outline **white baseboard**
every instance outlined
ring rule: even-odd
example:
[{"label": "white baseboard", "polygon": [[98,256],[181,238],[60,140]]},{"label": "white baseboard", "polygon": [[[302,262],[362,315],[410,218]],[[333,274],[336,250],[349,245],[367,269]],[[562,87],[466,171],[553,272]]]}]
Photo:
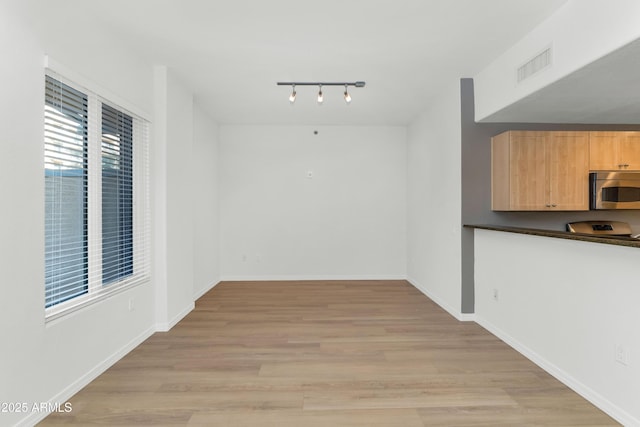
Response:
[{"label": "white baseboard", "polygon": [[471,313],[461,313],[459,309],[456,309],[448,304],[443,300],[439,297],[433,294],[424,286],[414,279],[408,277],[407,281],[413,286],[437,304],[455,318],[460,321],[475,321],[475,314]]},{"label": "white baseboard", "polygon": [[216,282],[212,282],[214,283],[207,286],[205,286],[205,288],[198,292],[194,295],[194,301],[198,300],[200,298],[205,294],[215,287],[215,286],[221,282],[218,281]]},{"label": "white baseboard", "polygon": [[402,275],[320,275],[303,275],[254,275],[256,276],[248,275],[230,275],[221,277],[221,281],[307,281],[324,280],[328,281],[339,280],[343,281],[358,280],[407,280],[406,276]]},{"label": "white baseboard", "polygon": [[[74,395],[131,351],[152,335],[156,330],[152,327],[146,330],[132,340],[96,366],[64,389],[49,399],[48,402],[58,402],[62,406]],[[51,413],[46,411],[44,412],[34,412],[16,424],[16,426],[25,427],[34,426]]]},{"label": "white baseboard", "polygon": [[156,332],[167,332],[172,328],[195,308],[195,304],[196,303],[192,302],[181,312],[174,316],[170,321],[166,322],[160,322],[156,324]]},{"label": "white baseboard", "polygon": [[460,313],[458,317],[459,322],[460,321],[467,322],[474,322],[476,321],[476,317],[475,313]]},{"label": "white baseboard", "polygon": [[530,360],[551,375],[583,397],[594,405],[625,426],[640,426],[640,420],[628,413],[563,370],[531,349],[480,316],[476,316],[475,321],[480,325]]}]

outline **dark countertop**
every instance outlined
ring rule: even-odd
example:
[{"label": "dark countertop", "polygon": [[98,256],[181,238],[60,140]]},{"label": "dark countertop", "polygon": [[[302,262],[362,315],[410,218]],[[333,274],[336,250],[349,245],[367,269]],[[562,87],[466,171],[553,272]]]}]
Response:
[{"label": "dark countertop", "polygon": [[483,225],[465,224],[464,227],[489,230],[531,235],[572,240],[576,240],[597,243],[640,248],[640,240],[628,237],[606,236],[597,236],[585,234],[551,230],[537,229],[516,227],[492,225]]}]

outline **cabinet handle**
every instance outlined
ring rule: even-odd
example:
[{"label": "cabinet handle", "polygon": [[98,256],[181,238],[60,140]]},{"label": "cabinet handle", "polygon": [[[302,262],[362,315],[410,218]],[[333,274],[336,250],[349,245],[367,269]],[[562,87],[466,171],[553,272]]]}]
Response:
[{"label": "cabinet handle", "polygon": [[546,204],[546,207],[551,207],[551,205],[550,204]]},{"label": "cabinet handle", "polygon": [[555,204],[550,205],[553,207],[557,207],[557,205]]}]

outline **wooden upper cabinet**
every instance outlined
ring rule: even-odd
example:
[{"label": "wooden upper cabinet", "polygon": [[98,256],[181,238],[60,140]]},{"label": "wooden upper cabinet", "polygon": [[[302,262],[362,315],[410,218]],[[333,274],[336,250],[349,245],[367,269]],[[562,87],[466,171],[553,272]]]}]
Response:
[{"label": "wooden upper cabinet", "polygon": [[589,160],[589,141],[587,132],[550,132],[545,145],[547,152],[546,162],[547,166],[547,176],[549,188],[549,202],[553,210],[589,210],[589,190],[588,186]]},{"label": "wooden upper cabinet", "polygon": [[640,170],[640,132],[625,132],[625,138],[620,142],[619,151],[625,170]]},{"label": "wooden upper cabinet", "polygon": [[543,132],[530,132],[526,133],[518,132],[511,135],[509,147],[509,180],[510,184],[509,203],[512,210],[537,210],[546,204],[547,196],[547,188],[545,164],[545,136]]},{"label": "wooden upper cabinet", "polygon": [[589,155],[589,136],[587,132],[559,132],[509,131],[492,138],[492,209],[500,211],[581,210],[589,210],[588,189]]},{"label": "wooden upper cabinet", "polygon": [[589,132],[590,144],[590,170],[640,170],[640,132],[628,131],[613,131],[607,132],[601,131]]}]

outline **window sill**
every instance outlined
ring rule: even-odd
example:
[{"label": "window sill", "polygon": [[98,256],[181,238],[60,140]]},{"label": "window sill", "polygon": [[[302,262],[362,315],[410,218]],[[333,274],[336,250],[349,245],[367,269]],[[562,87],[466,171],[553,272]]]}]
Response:
[{"label": "window sill", "polygon": [[119,284],[112,285],[92,294],[84,295],[51,307],[45,310],[45,323],[48,324],[53,321],[63,318],[70,314],[107,299],[113,296],[149,282],[149,276],[130,279]]}]

